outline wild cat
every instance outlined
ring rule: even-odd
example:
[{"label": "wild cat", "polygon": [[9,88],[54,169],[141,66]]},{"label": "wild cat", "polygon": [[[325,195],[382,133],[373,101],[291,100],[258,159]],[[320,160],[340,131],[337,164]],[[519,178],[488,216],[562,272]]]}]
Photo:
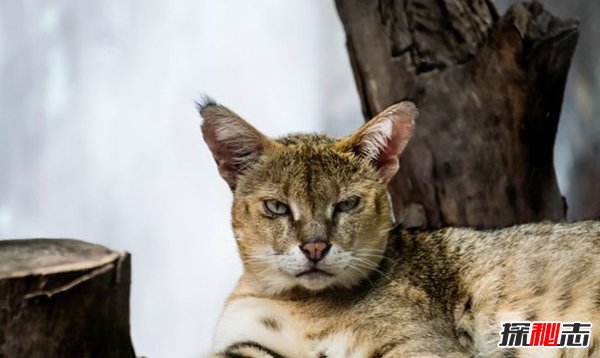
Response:
[{"label": "wild cat", "polygon": [[[413,133],[417,111],[411,102],[402,102],[386,109],[351,135],[340,140],[318,134],[296,134],[271,140],[227,108],[208,100],[199,105],[203,136],[214,157],[221,175],[233,192],[232,225],[244,271],[236,287],[227,300],[214,336],[214,350],[217,357],[355,358],[400,357],[600,357],[600,222],[527,224],[493,231],[478,231],[466,228],[447,228],[431,231],[412,231],[395,228],[385,187],[400,166],[398,159]],[[503,323],[521,321],[589,322],[593,324],[587,348],[503,348],[498,346]]]}]

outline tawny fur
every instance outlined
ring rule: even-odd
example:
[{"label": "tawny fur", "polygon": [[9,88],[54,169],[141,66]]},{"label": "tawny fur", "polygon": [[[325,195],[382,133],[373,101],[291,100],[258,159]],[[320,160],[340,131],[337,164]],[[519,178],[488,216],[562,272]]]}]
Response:
[{"label": "tawny fur", "polygon": [[[215,357],[296,357],[300,358],[403,357],[600,357],[600,221],[571,223],[536,223],[496,230],[480,231],[464,228],[448,228],[432,231],[408,231],[393,227],[385,185],[398,168],[397,158],[411,136],[416,114],[415,106],[405,102],[391,107],[349,137],[339,140],[323,135],[292,135],[276,140],[270,140],[226,108],[211,102],[201,108],[204,136],[223,176],[233,190],[232,225],[245,271],[227,302],[215,334]],[[496,346],[503,321],[526,321],[584,321],[593,323],[591,342],[587,349],[503,349]],[[298,249],[301,243],[316,236],[332,244],[331,250],[318,266],[333,275],[295,276],[310,265]],[[274,215],[264,208],[267,200],[276,200],[290,207],[288,215]],[[336,211],[336,204],[348,198],[359,198],[358,206],[346,212]]]}]

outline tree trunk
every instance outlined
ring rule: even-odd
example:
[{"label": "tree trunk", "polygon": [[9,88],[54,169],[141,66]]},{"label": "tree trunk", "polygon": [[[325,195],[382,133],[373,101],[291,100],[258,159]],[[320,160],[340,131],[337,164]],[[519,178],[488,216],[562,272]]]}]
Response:
[{"label": "tree trunk", "polygon": [[574,21],[561,21],[545,11],[539,3],[516,4],[500,19],[490,0],[336,0],[338,11],[347,35],[347,47],[366,118],[370,118],[389,105],[404,99],[413,100],[421,110],[414,136],[400,160],[400,169],[390,186],[396,217],[407,227],[431,228],[449,225],[462,225],[488,228],[547,219],[560,220],[565,218],[566,204],[559,191],[553,165],[553,148],[567,74],[578,37],[578,24]]},{"label": "tree trunk", "polygon": [[111,251],[100,246],[74,240],[31,239],[26,240],[0,241],[0,357],[117,357],[134,357],[129,331],[130,254]]}]

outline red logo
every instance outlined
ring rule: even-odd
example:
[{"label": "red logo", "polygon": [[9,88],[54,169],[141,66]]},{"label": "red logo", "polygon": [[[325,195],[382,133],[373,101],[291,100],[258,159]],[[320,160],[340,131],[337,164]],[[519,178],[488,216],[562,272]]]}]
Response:
[{"label": "red logo", "polygon": [[591,333],[592,323],[588,322],[526,322],[506,322],[502,324],[502,329],[500,333],[501,339],[497,347],[506,348],[522,347],[526,348],[529,347],[584,348],[589,346]]}]

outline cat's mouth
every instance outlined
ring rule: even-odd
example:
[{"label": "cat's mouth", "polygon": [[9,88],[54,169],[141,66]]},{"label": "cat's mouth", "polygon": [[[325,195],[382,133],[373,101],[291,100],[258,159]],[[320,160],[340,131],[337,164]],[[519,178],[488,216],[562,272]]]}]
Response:
[{"label": "cat's mouth", "polygon": [[296,277],[313,277],[326,276],[330,277],[334,275],[326,271],[314,267],[312,268],[307,270],[296,274]]}]

